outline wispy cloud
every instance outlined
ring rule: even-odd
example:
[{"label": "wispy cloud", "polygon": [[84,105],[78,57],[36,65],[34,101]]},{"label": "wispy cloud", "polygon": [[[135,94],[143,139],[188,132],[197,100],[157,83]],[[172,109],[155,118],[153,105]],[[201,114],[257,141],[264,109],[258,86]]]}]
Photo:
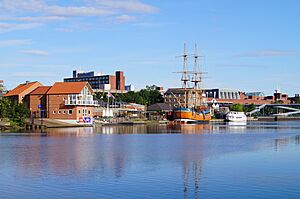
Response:
[{"label": "wispy cloud", "polygon": [[23,24],[15,23],[1,23],[0,21],[0,33],[2,33],[14,31],[18,30],[31,29],[39,26],[42,24],[36,23],[21,23]]},{"label": "wispy cloud", "polygon": [[89,2],[95,3],[97,5],[101,7],[105,7],[117,10],[122,10],[128,12],[150,13],[153,13],[159,11],[159,9],[158,8],[142,2],[138,0],[90,0]]},{"label": "wispy cloud", "polygon": [[250,57],[276,57],[293,56],[299,56],[300,54],[300,52],[294,51],[276,50],[260,50],[262,51],[258,51],[248,52],[240,54],[235,55],[233,56],[237,58]]},{"label": "wispy cloud", "polygon": [[67,19],[66,17],[58,16],[39,16],[33,17],[29,16],[27,17],[0,17],[0,21],[4,21],[9,22],[11,21],[16,22],[40,22],[38,23],[46,22],[59,21],[63,21]]},{"label": "wispy cloud", "polygon": [[14,46],[25,45],[31,44],[31,40],[27,39],[24,39],[20,40],[0,40],[0,47]]},{"label": "wispy cloud", "polygon": [[0,0],[0,10],[1,14],[0,21],[0,33],[13,31],[16,30],[33,28],[46,23],[70,20],[80,21],[82,19],[92,17],[102,19],[103,22],[109,20],[115,24],[118,23],[127,23],[135,21],[143,14],[148,14],[158,12],[158,8],[149,4],[144,3],[140,0],[86,0],[68,1],[68,4],[63,4],[59,1],[33,0]]},{"label": "wispy cloud", "polygon": [[138,20],[137,19],[135,16],[125,15],[122,15],[115,17],[115,22],[118,23],[126,23],[134,21]]},{"label": "wispy cloud", "polygon": [[58,75],[54,73],[52,73],[46,72],[48,73],[42,72],[18,72],[12,75],[13,77],[28,78],[44,78],[55,77]]},{"label": "wispy cloud", "polygon": [[268,67],[267,65],[255,64],[246,64],[242,63],[240,64],[224,63],[220,63],[218,64],[211,64],[214,66],[219,67],[234,68],[264,68]]},{"label": "wispy cloud", "polygon": [[41,56],[45,56],[49,55],[49,52],[48,51],[38,50],[23,50],[25,51],[21,51],[21,53],[30,55]]}]

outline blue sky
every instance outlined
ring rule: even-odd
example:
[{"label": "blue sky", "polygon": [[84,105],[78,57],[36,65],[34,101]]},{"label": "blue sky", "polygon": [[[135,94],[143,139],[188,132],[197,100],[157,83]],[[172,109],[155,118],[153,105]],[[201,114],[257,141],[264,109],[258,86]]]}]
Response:
[{"label": "blue sky", "polygon": [[300,92],[299,76],[300,68],[300,28],[299,24],[300,14],[299,10],[300,4],[299,0],[177,0],[13,0],[0,0],[0,79],[4,79],[7,89],[27,80],[33,81],[37,80],[44,84],[49,85],[56,81],[62,81],[64,77],[70,77],[74,68],[88,71],[93,70],[109,74],[117,70],[124,70],[127,84],[133,84],[137,88],[142,88],[146,85],[155,84],[170,87],[180,86],[180,76],[171,72],[182,70],[182,60],[175,57],[183,52],[183,43],[187,43],[188,51],[193,52],[193,47],[196,42],[203,57],[201,61],[210,77],[204,81],[204,87],[211,88],[231,88],[246,91],[263,91],[267,94],[271,94],[276,87],[291,95]]}]

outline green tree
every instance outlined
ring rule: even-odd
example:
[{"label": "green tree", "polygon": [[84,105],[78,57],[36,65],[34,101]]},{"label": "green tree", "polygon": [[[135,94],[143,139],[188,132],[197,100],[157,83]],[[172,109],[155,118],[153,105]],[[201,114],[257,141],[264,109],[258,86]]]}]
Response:
[{"label": "green tree", "polygon": [[24,126],[27,118],[29,118],[30,114],[30,112],[29,110],[24,103],[18,104],[20,103],[13,103],[6,98],[4,98],[0,100],[0,118],[3,119],[8,119],[16,125],[19,126]]},{"label": "green tree", "polygon": [[10,112],[11,102],[6,98],[2,98],[0,101],[0,118],[8,118],[10,114]]},{"label": "green tree", "polygon": [[249,105],[244,105],[243,110],[245,112],[250,112],[256,109],[256,107],[253,103]]},{"label": "green tree", "polygon": [[243,112],[243,105],[241,104],[234,104],[230,106],[230,110],[232,111]]}]

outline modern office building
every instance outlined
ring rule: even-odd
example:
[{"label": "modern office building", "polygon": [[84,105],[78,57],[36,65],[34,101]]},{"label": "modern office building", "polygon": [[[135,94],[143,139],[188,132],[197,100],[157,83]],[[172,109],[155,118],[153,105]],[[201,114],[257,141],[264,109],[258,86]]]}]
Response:
[{"label": "modern office building", "polygon": [[126,92],[125,87],[125,79],[124,72],[122,71],[117,71],[116,70],[115,75],[107,75],[97,74],[93,71],[87,72],[80,72],[80,73],[75,70],[73,72],[73,77],[64,79],[64,82],[85,82],[83,81],[89,82],[94,92],[101,92],[109,90],[110,92],[115,93],[122,93]]}]

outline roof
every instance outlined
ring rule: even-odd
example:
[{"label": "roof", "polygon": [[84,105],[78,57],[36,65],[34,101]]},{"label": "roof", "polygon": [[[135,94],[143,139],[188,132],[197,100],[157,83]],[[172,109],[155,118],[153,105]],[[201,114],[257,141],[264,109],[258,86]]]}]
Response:
[{"label": "roof", "polygon": [[28,82],[30,83],[26,83],[18,85],[17,87],[10,91],[6,94],[5,93],[5,97],[7,97],[19,95],[25,91],[33,86],[38,85],[42,85],[38,82]]},{"label": "roof", "polygon": [[31,95],[42,95],[46,94],[51,87],[52,86],[41,86],[37,88],[30,93],[28,94]]},{"label": "roof", "polygon": [[147,111],[169,111],[173,110],[171,106],[165,103],[158,103],[151,105],[147,107]]},{"label": "roof", "polygon": [[262,92],[249,92],[244,95],[249,96],[261,96],[262,97],[266,95]]},{"label": "roof", "polygon": [[78,94],[83,90],[85,86],[88,86],[91,91],[92,91],[92,89],[88,82],[57,82],[48,90],[47,94]]}]

